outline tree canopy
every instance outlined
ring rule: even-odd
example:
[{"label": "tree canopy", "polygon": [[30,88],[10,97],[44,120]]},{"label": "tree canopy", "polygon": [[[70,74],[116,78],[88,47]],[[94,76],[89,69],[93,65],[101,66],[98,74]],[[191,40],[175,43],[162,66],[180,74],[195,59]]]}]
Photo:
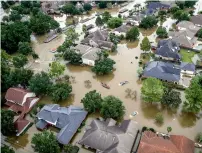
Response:
[{"label": "tree canopy", "polygon": [[200,38],[202,38],[202,28],[198,31],[197,36]]},{"label": "tree canopy", "polygon": [[46,94],[48,93],[49,89],[49,88],[52,84],[52,81],[51,83],[50,78],[48,74],[44,72],[40,72],[42,73],[38,73],[33,76],[32,77],[29,82],[29,86],[30,90],[37,94],[37,95]]},{"label": "tree canopy", "polygon": [[160,38],[167,38],[168,36],[168,34],[165,27],[159,26],[156,32],[157,36]]},{"label": "tree canopy", "polygon": [[2,134],[6,136],[13,135],[15,133],[14,120],[15,113],[13,111],[9,110],[7,110],[1,109],[1,130]]},{"label": "tree canopy", "polygon": [[69,96],[72,91],[72,86],[67,83],[56,83],[56,84],[51,86],[50,96],[51,96],[54,102],[63,101],[61,100],[66,100]]},{"label": "tree canopy", "polygon": [[107,11],[105,11],[102,15],[102,19],[104,23],[107,23],[110,18],[112,18],[111,14]]},{"label": "tree canopy", "polygon": [[62,13],[73,15],[81,14],[81,12],[75,7],[76,6],[71,3],[68,3],[62,7],[61,10],[64,12]]},{"label": "tree canopy", "polygon": [[16,22],[14,21],[20,21],[22,18],[21,14],[17,11],[16,10],[12,10],[9,16],[9,20],[12,21]]},{"label": "tree canopy", "polygon": [[104,98],[102,104],[102,106],[100,112],[103,117],[106,118],[120,119],[124,116],[125,112],[125,108],[122,101],[119,99],[113,96],[108,96]]},{"label": "tree canopy", "polygon": [[182,10],[179,10],[177,11],[173,14],[173,18],[178,20],[179,21],[188,20],[189,22],[190,19],[189,14],[186,12]]},{"label": "tree canopy", "polygon": [[128,31],[127,31],[126,35],[126,39],[130,41],[134,41],[138,39],[140,33],[139,32],[138,28],[137,27],[133,27]]},{"label": "tree canopy", "polygon": [[18,52],[24,55],[27,55],[33,52],[32,47],[31,47],[29,42],[19,42],[18,47]]},{"label": "tree canopy", "polygon": [[98,5],[99,8],[102,9],[107,8],[107,1],[100,1]]},{"label": "tree canopy", "polygon": [[102,75],[107,74],[111,72],[112,72],[113,68],[113,66],[115,63],[115,61],[109,58],[105,58],[100,60],[99,60],[95,62],[95,65],[92,69],[92,71],[96,73],[98,75]]},{"label": "tree canopy", "polygon": [[35,152],[42,153],[60,153],[60,148],[55,135],[54,136],[53,132],[47,131],[43,131],[43,132],[35,134],[34,135],[32,138],[32,139],[31,143],[33,144],[32,147],[34,148]]},{"label": "tree canopy", "polygon": [[141,21],[139,26],[142,28],[146,29],[151,28],[157,25],[158,21],[156,18],[157,17],[152,16],[148,16],[144,18],[143,17],[142,21]]},{"label": "tree canopy", "polygon": [[96,111],[101,109],[102,101],[103,101],[100,93],[96,92],[96,90],[92,90],[94,91],[91,91],[85,94],[85,96],[81,101],[82,104],[83,102],[84,107],[89,113],[93,113],[96,112]]},{"label": "tree canopy", "polygon": [[141,44],[140,45],[141,50],[146,51],[150,51],[151,47],[151,45],[148,38],[147,37],[143,37],[145,38],[143,39]]},{"label": "tree canopy", "polygon": [[189,112],[196,113],[200,112],[200,111],[202,107],[202,93],[201,95],[202,91],[202,76],[198,75],[200,76],[195,76],[192,80],[190,86],[185,90],[185,94],[186,100],[184,103],[183,107],[184,111]]},{"label": "tree canopy", "polygon": [[143,81],[143,84],[141,90],[141,94],[144,102],[160,102],[164,92],[164,87],[161,81],[155,78],[147,78],[147,79]]},{"label": "tree canopy", "polygon": [[86,11],[88,11],[92,10],[92,7],[90,3],[84,3],[83,9]]},{"label": "tree canopy", "polygon": [[104,24],[103,21],[99,15],[96,19],[95,24],[96,22],[96,26],[100,27]]},{"label": "tree canopy", "polygon": [[63,56],[65,61],[66,60],[70,62],[70,63],[74,65],[78,65],[81,64],[81,59],[82,61],[81,56],[83,56],[79,53],[76,53],[76,50],[74,49],[67,49],[64,54]]},{"label": "tree canopy", "polygon": [[18,55],[13,57],[13,65],[17,68],[25,67],[23,66],[26,65],[28,62],[28,60],[26,56],[21,54]]},{"label": "tree canopy", "polygon": [[7,147],[9,146],[3,145],[5,146],[1,146],[1,152],[4,153],[15,153],[15,151],[11,148]]},{"label": "tree canopy", "polygon": [[108,27],[113,29],[118,27],[122,25],[122,19],[117,17],[113,17],[109,19],[107,23]]},{"label": "tree canopy", "polygon": [[165,88],[164,91],[161,101],[161,103],[167,106],[172,109],[177,109],[182,102],[180,96],[180,92],[175,91],[169,88]]},{"label": "tree canopy", "polygon": [[65,48],[69,48],[74,45],[76,40],[78,40],[79,36],[78,32],[77,34],[74,28],[68,28],[68,29],[65,33],[66,37],[64,42],[63,45]]},{"label": "tree canopy", "polygon": [[65,69],[65,65],[63,65],[56,61],[55,61],[50,64],[50,68],[49,73],[50,77],[58,78],[60,75],[64,74]]},{"label": "tree canopy", "polygon": [[49,16],[40,12],[36,15],[31,17],[30,22],[30,27],[32,31],[39,35],[45,34],[47,32],[51,29],[55,29],[59,27],[59,23],[53,19]]},{"label": "tree canopy", "polygon": [[21,22],[13,22],[15,23],[1,25],[1,48],[5,50],[9,53],[15,53],[18,49],[18,43],[21,42],[30,42],[30,39],[31,31],[25,23]]}]

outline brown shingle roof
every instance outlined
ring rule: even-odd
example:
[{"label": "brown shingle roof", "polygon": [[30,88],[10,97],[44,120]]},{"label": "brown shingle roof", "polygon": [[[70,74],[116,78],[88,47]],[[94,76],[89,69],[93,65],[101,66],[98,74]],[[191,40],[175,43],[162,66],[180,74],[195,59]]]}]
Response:
[{"label": "brown shingle roof", "polygon": [[138,153],[193,153],[194,151],[194,142],[191,140],[183,136],[173,135],[170,136],[170,138],[165,139],[162,137],[157,136],[156,134],[150,131],[145,131],[142,136],[139,146],[138,151]]},{"label": "brown shingle roof", "polygon": [[22,104],[23,102],[24,97],[28,92],[29,94],[29,92],[23,89],[19,88],[9,88],[6,93],[5,98],[7,101],[16,102],[14,103]]}]

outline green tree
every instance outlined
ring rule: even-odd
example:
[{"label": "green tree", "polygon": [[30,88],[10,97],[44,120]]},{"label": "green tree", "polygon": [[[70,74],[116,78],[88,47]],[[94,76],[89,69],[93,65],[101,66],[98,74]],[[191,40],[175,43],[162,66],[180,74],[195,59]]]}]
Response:
[{"label": "green tree", "polygon": [[141,94],[144,101],[145,102],[160,102],[164,92],[164,87],[161,81],[155,78],[147,78],[147,79],[143,81],[143,84],[141,90]]},{"label": "green tree", "polygon": [[141,44],[140,45],[141,50],[146,51],[150,51],[151,47],[151,45],[148,38],[147,37],[143,37],[145,38],[143,39]]},{"label": "green tree", "polygon": [[70,63],[74,65],[78,65],[81,64],[82,59],[81,58],[82,55],[80,53],[76,53],[76,50],[72,49],[67,49],[64,54],[63,56],[64,60],[66,60],[70,62]]},{"label": "green tree", "polygon": [[78,32],[77,34],[74,28],[68,28],[68,29],[65,33],[66,37],[64,42],[63,45],[65,48],[69,48],[75,44],[76,40],[78,40],[79,36]]},{"label": "green tree", "polygon": [[172,127],[168,126],[170,127],[167,127],[167,131],[168,133],[172,131]]},{"label": "green tree", "polygon": [[85,3],[83,7],[86,12],[87,10],[87,12],[91,10],[92,10],[92,8],[91,4],[87,3]]},{"label": "green tree", "polygon": [[2,21],[5,22],[9,22],[9,16],[3,16]]},{"label": "green tree", "polygon": [[28,60],[26,56],[21,54],[18,55],[13,57],[13,65],[17,68],[25,67],[23,66],[26,65],[28,62]]},{"label": "green tree", "polygon": [[103,24],[103,21],[99,15],[96,19],[95,24],[96,22],[96,26],[100,27],[103,26],[104,22]]},{"label": "green tree", "polygon": [[200,132],[196,135],[195,139],[198,143],[202,143],[202,132]]},{"label": "green tree", "polygon": [[172,109],[177,109],[182,102],[180,96],[180,92],[175,91],[169,88],[165,88],[164,91],[164,93],[161,100],[161,103],[167,106]]},{"label": "green tree", "polygon": [[30,37],[31,31],[25,23],[19,22],[14,22],[14,23],[3,25],[1,25],[1,48],[5,50],[9,53],[13,53],[17,51],[18,49],[18,43],[21,42],[30,42]]},{"label": "green tree", "polygon": [[200,76],[195,76],[192,80],[190,86],[185,90],[185,94],[186,100],[183,105],[183,107],[184,111],[189,112],[196,113],[200,112],[200,111],[202,107],[202,93],[201,95],[202,91],[202,76],[198,75]]},{"label": "green tree", "polygon": [[51,87],[50,95],[52,98],[54,102],[62,101],[67,99],[72,91],[72,86],[67,83],[58,83],[54,85]]},{"label": "green tree", "polygon": [[193,16],[194,11],[192,10],[189,11],[190,16]]},{"label": "green tree", "polygon": [[106,8],[107,6],[107,1],[100,1],[98,5],[99,8],[102,9]]},{"label": "green tree", "polygon": [[167,38],[168,36],[168,34],[165,27],[159,26],[156,32],[157,36],[160,38]]},{"label": "green tree", "polygon": [[32,47],[31,47],[29,42],[19,42],[18,47],[18,52],[24,55],[27,55],[33,52]]},{"label": "green tree", "polygon": [[143,72],[143,68],[141,67],[140,66],[137,70],[138,76],[139,78],[141,76]]},{"label": "green tree", "polygon": [[82,30],[85,34],[87,31],[87,26],[84,24],[83,23]]},{"label": "green tree", "polygon": [[173,14],[177,12],[179,9],[178,7],[174,6],[175,7],[171,7],[169,11]]},{"label": "green tree", "polygon": [[57,78],[61,75],[63,75],[65,70],[65,65],[63,65],[56,61],[55,61],[51,63],[49,67],[50,67],[49,73],[50,77]]},{"label": "green tree", "polygon": [[77,153],[79,151],[79,147],[77,146],[73,146],[72,144],[68,144],[64,146],[63,149],[64,153]]},{"label": "green tree", "polygon": [[38,59],[39,58],[38,54],[37,54],[33,52],[32,51],[32,55],[33,59]]},{"label": "green tree", "polygon": [[141,21],[139,26],[142,28],[146,29],[151,28],[157,25],[158,21],[156,18],[157,17],[152,16],[148,16],[144,18],[143,17],[142,21]]},{"label": "green tree", "polygon": [[182,10],[184,9],[184,4],[186,4],[182,1],[177,1],[176,3],[178,7]]},{"label": "green tree", "polygon": [[44,72],[40,72],[42,73],[38,73],[33,76],[32,77],[29,82],[29,86],[30,90],[37,94],[38,95],[47,94],[49,90],[49,87],[51,87],[52,83],[50,80],[50,78],[48,74]]},{"label": "green tree", "polygon": [[100,112],[103,117],[106,118],[120,119],[124,116],[125,112],[125,108],[122,101],[119,99],[113,96],[108,96],[104,98],[103,101],[102,106]]},{"label": "green tree", "polygon": [[107,23],[110,18],[112,17],[110,13],[107,11],[105,11],[102,15],[102,19],[104,23]]},{"label": "green tree", "polygon": [[53,132],[48,131],[44,131],[41,133],[34,134],[33,138],[32,136],[32,140],[31,142],[35,152],[42,153],[60,153],[60,148],[55,135],[54,136]]},{"label": "green tree", "polygon": [[173,18],[178,20],[179,21],[188,20],[189,22],[190,19],[189,14],[186,12],[182,10],[179,10],[173,14]]},{"label": "green tree", "polygon": [[193,0],[195,1],[186,1],[184,2],[184,6],[188,8],[193,8],[197,1],[198,0]]},{"label": "green tree", "polygon": [[13,135],[15,133],[14,120],[15,113],[13,111],[9,110],[7,110],[1,109],[1,130],[2,134],[6,136]]},{"label": "green tree", "polygon": [[55,29],[59,27],[59,23],[53,19],[49,16],[40,12],[36,15],[31,17],[30,22],[30,26],[31,30],[37,34],[41,35],[46,33],[47,32],[51,29]]},{"label": "green tree", "polygon": [[107,8],[110,9],[112,8],[112,3],[110,2],[107,3]]},{"label": "green tree", "polygon": [[96,112],[96,111],[101,109],[101,106],[103,101],[100,93],[97,93],[96,90],[92,90],[94,91],[91,91],[85,94],[85,96],[81,101],[82,104],[83,102],[84,107],[89,113],[93,113]]},{"label": "green tree", "polygon": [[34,16],[38,14],[40,12],[40,8],[36,7],[33,7],[32,12],[32,13]]},{"label": "green tree", "polygon": [[113,17],[109,19],[107,23],[108,27],[113,29],[118,27],[122,25],[122,19],[117,17]]},{"label": "green tree", "polygon": [[19,13],[18,11],[15,10],[11,11],[11,12],[9,16],[9,20],[12,21],[16,22],[14,21],[20,21],[22,17]]},{"label": "green tree", "polygon": [[76,5],[71,4],[73,3],[68,3],[61,8],[61,9],[63,12],[64,13],[67,15],[67,14],[74,15],[81,13],[79,11],[75,6]]},{"label": "green tree", "polygon": [[112,72],[113,68],[113,66],[115,63],[115,61],[109,58],[104,58],[104,59],[96,61],[95,64],[95,65],[92,69],[92,71],[96,73],[98,75],[102,75],[107,74],[111,72]]},{"label": "green tree", "polygon": [[1,146],[1,152],[4,153],[15,153],[15,151],[11,148],[7,147],[9,146],[3,145],[5,146]]},{"label": "green tree", "polygon": [[202,38],[202,28],[198,31],[197,36],[200,38]]},{"label": "green tree", "polygon": [[137,27],[132,27],[131,29],[127,31],[126,36],[126,40],[133,41],[137,40],[139,36],[140,32],[139,34],[139,31]]},{"label": "green tree", "polygon": [[163,124],[164,120],[162,113],[160,113],[160,112],[156,114],[155,119],[156,123],[161,124]]},{"label": "green tree", "polygon": [[9,8],[10,7],[8,3],[9,2],[3,1],[1,1],[1,5],[4,10]]}]

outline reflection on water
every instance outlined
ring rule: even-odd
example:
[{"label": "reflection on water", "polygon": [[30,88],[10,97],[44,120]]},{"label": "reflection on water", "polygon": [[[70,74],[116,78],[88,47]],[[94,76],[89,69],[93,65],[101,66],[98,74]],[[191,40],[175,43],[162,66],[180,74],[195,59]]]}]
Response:
[{"label": "reflection on water", "polygon": [[101,76],[95,75],[93,77],[94,79],[100,81],[101,82],[105,82],[105,83],[109,82],[114,78],[114,74],[112,73],[109,74]]},{"label": "reflection on water", "polygon": [[146,29],[140,28],[139,29],[143,36],[149,36],[153,34],[157,29],[158,26],[156,26],[150,29]]},{"label": "reflection on water", "polygon": [[181,126],[185,128],[189,127],[193,127],[196,123],[197,119],[195,115],[191,113],[187,113],[183,112],[177,117],[179,118],[177,118]]},{"label": "reflection on water", "polygon": [[144,117],[148,119],[154,119],[155,115],[162,110],[160,108],[159,110],[159,105],[155,103],[147,103],[142,101],[141,103],[141,107]]},{"label": "reflection on water", "polygon": [[125,40],[123,40],[119,43],[122,44],[126,45],[125,44],[127,45],[125,46],[129,49],[136,48],[138,46],[139,42],[139,40],[137,40],[133,42],[129,42]]},{"label": "reflection on water", "polygon": [[15,149],[24,148],[28,143],[29,142],[28,137],[29,136],[27,132],[26,134],[23,135],[18,137],[16,136],[9,137],[5,140],[7,141],[12,144],[12,145]]}]

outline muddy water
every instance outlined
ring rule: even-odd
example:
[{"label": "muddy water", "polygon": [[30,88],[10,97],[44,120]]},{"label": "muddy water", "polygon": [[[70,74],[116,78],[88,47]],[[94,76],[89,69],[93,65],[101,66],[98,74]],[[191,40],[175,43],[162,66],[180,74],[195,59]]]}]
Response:
[{"label": "muddy water", "polygon": [[[116,53],[110,53],[110,58],[116,61],[115,67],[115,71],[111,74],[103,76],[97,76],[91,72],[91,68],[86,66],[77,66],[67,65],[67,70],[66,68],[65,74],[75,77],[75,80],[70,80],[73,88],[72,95],[65,101],[58,103],[62,106],[74,105],[77,106],[83,106],[80,102],[87,92],[92,90],[96,90],[101,93],[103,97],[110,95],[114,95],[122,100],[125,106],[126,110],[125,119],[130,119],[134,120],[138,122],[140,126],[145,126],[152,127],[157,130],[162,132],[166,132],[167,126],[171,126],[173,130],[171,133],[184,135],[190,138],[190,139],[194,139],[196,133],[201,132],[202,123],[202,119],[196,119],[196,117],[190,114],[180,113],[180,111],[177,113],[173,113],[165,109],[158,105],[154,104],[148,104],[141,101],[140,92],[141,87],[141,83],[137,75],[138,63],[141,52],[140,47],[140,43],[144,36],[148,36],[151,42],[156,40],[155,33],[156,27],[152,29],[147,31],[141,29],[141,34],[138,41],[131,43],[124,41],[118,44],[118,48]],[[62,33],[59,37],[47,44],[43,43],[45,36],[37,37],[32,37],[33,43],[33,48],[40,58],[35,62],[32,61],[30,67],[32,69],[36,72],[44,71],[48,72],[48,65],[52,62],[54,55],[53,53],[49,52],[51,49],[56,48],[63,43],[65,37]],[[33,152],[30,142],[33,134],[38,132],[33,124],[26,134],[17,138],[15,137],[10,140],[11,144],[17,149],[17,152],[27,152]],[[162,112],[164,116],[164,123],[162,126],[156,125],[154,121],[154,117],[158,112]],[[137,92],[137,96],[135,100],[127,96],[125,90],[129,88],[129,89]],[[79,133],[74,137],[73,141],[74,145],[83,135],[85,128],[83,128],[81,133]],[[46,104],[53,103],[50,97],[43,97],[40,102]],[[82,30],[81,29],[82,25],[80,22],[75,29],[80,35],[81,33],[80,40],[83,38]],[[87,122],[87,126],[91,120],[100,116],[97,114],[93,114],[88,116]],[[111,86],[109,90],[102,87],[100,82],[104,82]],[[92,87],[86,89],[84,81],[90,80]],[[130,83],[123,86],[118,86],[119,82],[127,80]],[[130,114],[135,111],[139,112],[134,118]],[[95,22],[95,18],[84,24],[90,24]],[[90,151],[83,149],[79,152],[85,153]],[[63,18],[61,19],[57,19],[61,21],[61,26],[65,19]],[[114,16],[118,14],[117,12],[114,12]],[[137,55],[138,59],[134,59]],[[134,3],[130,4],[133,5]]]}]

